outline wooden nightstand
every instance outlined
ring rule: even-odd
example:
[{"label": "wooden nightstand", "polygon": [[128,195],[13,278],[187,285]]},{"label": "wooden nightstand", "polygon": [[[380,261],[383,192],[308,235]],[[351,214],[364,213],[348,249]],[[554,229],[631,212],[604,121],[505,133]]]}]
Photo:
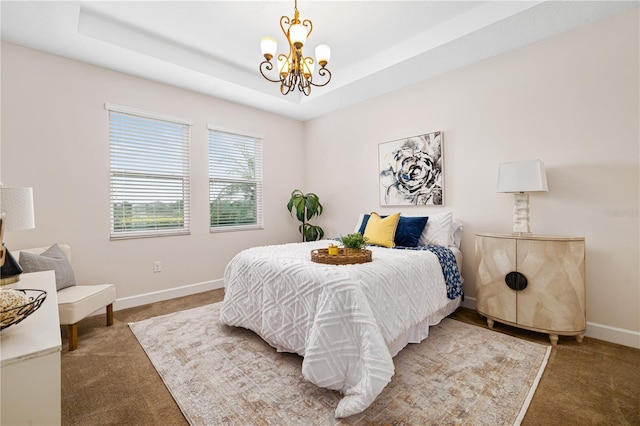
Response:
[{"label": "wooden nightstand", "polygon": [[476,237],[476,306],[479,313],[486,317],[489,328],[493,327],[494,321],[534,331],[548,333],[552,345],[556,345],[559,335],[576,336],[576,341],[581,342],[586,328],[585,287],[585,239],[581,237],[564,237],[531,235],[525,236],[479,233]]}]

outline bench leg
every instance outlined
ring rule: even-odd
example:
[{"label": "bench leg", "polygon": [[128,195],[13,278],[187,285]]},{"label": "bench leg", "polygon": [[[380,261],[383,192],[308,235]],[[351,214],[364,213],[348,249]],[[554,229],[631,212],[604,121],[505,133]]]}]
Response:
[{"label": "bench leg", "polygon": [[67,326],[67,331],[69,343],[69,351],[73,351],[77,349],[78,348],[77,327],[77,322],[76,324],[72,324]]},{"label": "bench leg", "polygon": [[110,304],[106,306],[107,327],[113,325],[113,304]]}]

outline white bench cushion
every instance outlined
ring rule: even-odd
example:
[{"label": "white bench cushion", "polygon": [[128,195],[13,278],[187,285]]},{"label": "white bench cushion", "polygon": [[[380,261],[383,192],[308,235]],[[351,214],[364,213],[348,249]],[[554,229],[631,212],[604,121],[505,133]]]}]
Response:
[{"label": "white bench cushion", "polygon": [[60,325],[67,325],[74,324],[86,317],[90,314],[114,302],[116,297],[116,292],[114,284],[99,284],[101,285],[73,286],[62,289],[57,292]]}]

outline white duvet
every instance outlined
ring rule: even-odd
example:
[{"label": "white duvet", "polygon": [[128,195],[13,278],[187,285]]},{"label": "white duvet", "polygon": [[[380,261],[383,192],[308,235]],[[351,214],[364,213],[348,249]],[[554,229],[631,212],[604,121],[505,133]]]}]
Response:
[{"label": "white duvet", "polygon": [[389,348],[396,339],[451,302],[447,297],[443,273],[436,255],[428,251],[395,250],[372,246],[373,262],[355,265],[324,265],[310,261],[310,251],[315,248],[327,248],[327,241],[257,247],[242,251],[231,260],[225,271],[225,297],[220,319],[223,323],[252,330],[279,351],[296,353],[303,356],[302,373],[305,378],[318,386],[341,391],[344,396],[336,408],[335,417],[341,418],[362,412],[370,405],[389,382],[394,373],[394,366]]}]

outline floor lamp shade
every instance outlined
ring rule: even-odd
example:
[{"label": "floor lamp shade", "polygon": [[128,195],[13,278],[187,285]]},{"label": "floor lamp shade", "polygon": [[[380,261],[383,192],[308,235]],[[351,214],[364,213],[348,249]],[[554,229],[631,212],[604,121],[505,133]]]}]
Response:
[{"label": "floor lamp shade", "polygon": [[537,159],[535,160],[530,160],[511,162],[503,162],[499,164],[497,187],[496,191],[500,193],[514,193],[513,226],[513,234],[530,234],[529,217],[529,192],[533,192],[548,191],[548,187],[545,168],[542,160]]},{"label": "floor lamp shade", "polygon": [[3,244],[4,231],[15,231],[35,228],[34,206],[33,199],[33,192],[32,188],[12,188],[0,187],[0,214],[2,217],[0,224],[0,240],[4,254],[0,266],[0,285],[9,284],[13,283],[19,280],[19,276],[23,270]]}]

